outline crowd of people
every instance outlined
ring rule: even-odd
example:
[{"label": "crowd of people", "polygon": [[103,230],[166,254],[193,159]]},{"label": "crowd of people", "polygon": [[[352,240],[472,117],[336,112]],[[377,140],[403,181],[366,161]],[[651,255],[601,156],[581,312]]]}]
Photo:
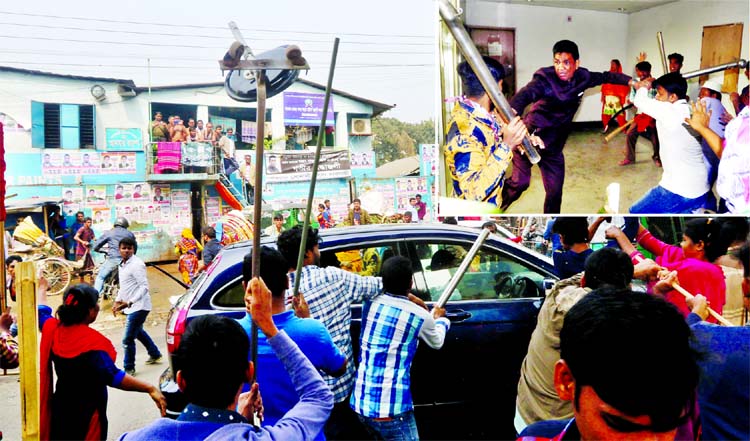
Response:
[{"label": "crowd of people", "polygon": [[[560,213],[565,175],[564,147],[573,127],[573,118],[587,89],[602,85],[602,120],[606,131],[614,118],[623,129],[627,127],[626,154],[620,165],[626,166],[634,163],[638,136],[646,137],[653,145],[653,163],[663,169],[660,182],[630,207],[630,213],[747,213],[749,190],[742,184],[748,175],[748,109],[748,88],[731,95],[734,116],[722,106],[722,86],[711,79],[701,85],[697,102],[689,103],[687,82],[680,72],[685,58],[677,52],[669,55],[669,73],[655,79],[651,75],[651,66],[643,52],[638,56],[634,78],[623,74],[620,60],[612,59],[610,71],[598,73],[580,67],[578,46],[570,40],[560,40],[552,47],[553,66],[542,68],[535,72],[530,82],[509,99],[510,105],[518,116],[504,123],[474,71],[466,61],[457,66],[463,89],[463,96],[456,98],[443,147],[449,191],[454,198],[485,202],[506,210],[529,188],[533,164],[524,153],[522,142],[526,136],[538,147],[541,159],[538,163],[545,192],[543,213]],[[504,66],[493,58],[484,57],[485,66],[500,87],[506,75]],[[627,123],[624,111],[631,103],[638,109],[635,118]],[[506,177],[506,171],[512,162],[511,175]]]}]

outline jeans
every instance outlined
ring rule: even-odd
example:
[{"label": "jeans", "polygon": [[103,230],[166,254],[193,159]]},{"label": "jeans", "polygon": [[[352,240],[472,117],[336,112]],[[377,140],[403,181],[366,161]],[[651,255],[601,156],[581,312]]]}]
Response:
[{"label": "jeans", "polygon": [[419,440],[415,417],[413,411],[408,411],[386,420],[366,417],[359,415],[359,419],[363,423],[370,433],[375,439],[392,440]]},{"label": "jeans", "polygon": [[161,357],[161,353],[150,337],[143,328],[146,319],[150,312],[146,310],[140,310],[128,314],[126,323],[125,332],[122,343],[125,351],[123,364],[125,370],[132,370],[135,366],[135,356],[136,352],[135,339],[137,339],[145,346],[150,357],[155,358]]},{"label": "jeans", "polygon": [[99,270],[94,284],[94,288],[100,293],[104,285],[105,280],[119,264],[122,260],[108,257],[101,266]]},{"label": "jeans", "polygon": [[634,203],[630,208],[630,213],[645,214],[657,214],[661,213],[680,214],[690,214],[705,207],[706,199],[706,194],[694,199],[687,198],[671,192],[660,186],[656,186],[650,190],[639,200]]}]

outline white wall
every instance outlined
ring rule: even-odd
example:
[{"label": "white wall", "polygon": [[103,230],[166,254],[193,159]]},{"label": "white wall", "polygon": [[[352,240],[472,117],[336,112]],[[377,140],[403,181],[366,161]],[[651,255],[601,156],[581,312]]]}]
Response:
[{"label": "white wall", "polygon": [[[525,85],[538,68],[551,65],[551,49],[556,40],[567,39],[575,41],[579,46],[581,66],[593,71],[609,70],[609,61],[616,57],[622,62],[624,73],[632,75],[636,57],[640,51],[645,51],[653,67],[653,73],[657,78],[662,72],[656,37],[657,30],[663,33],[667,53],[678,52],[685,56],[683,72],[699,69],[703,26],[744,22],[742,57],[748,60],[748,16],[750,12],[750,3],[746,0],[684,0],[630,14],[601,12],[528,5],[519,5],[479,0],[467,0],[466,13],[466,23],[470,26],[508,27],[516,29],[516,62],[518,87]],[[595,121],[600,119],[600,88],[592,88],[586,94],[574,121]],[[697,80],[693,80],[689,90],[693,97],[697,94]],[[740,75],[739,90],[749,82],[744,75]],[[711,76],[719,81],[723,79],[722,73]],[[726,93],[724,101],[726,107],[731,108]]]},{"label": "white wall", "polygon": [[[593,71],[609,71],[610,59],[617,58],[622,62],[624,73],[632,71],[634,63],[627,63],[626,50],[628,20],[625,14],[500,3],[485,1],[468,0],[466,8],[466,23],[470,26],[482,26],[516,28],[516,62],[518,89],[522,87],[531,79],[534,72],[541,67],[552,66],[552,47],[558,40],[569,39],[577,43],[579,49],[581,66]],[[595,121],[601,118],[600,88],[588,89],[574,121]]]},{"label": "white wall", "polygon": [[[682,73],[700,69],[702,31],[704,26],[738,23],[744,23],[743,30],[741,57],[747,60],[749,35],[748,18],[750,11],[750,3],[746,0],[719,0],[705,1],[683,0],[631,14],[628,27],[628,35],[627,58],[633,61],[640,51],[645,51],[652,66],[652,75],[657,77],[663,74],[656,36],[657,31],[662,31],[666,54],[677,52],[685,57]],[[689,89],[692,99],[697,93],[697,78],[689,81]],[[739,91],[749,82],[742,72],[739,77]],[[723,83],[723,72],[711,74],[711,78]],[[728,98],[728,94],[723,94],[724,106],[734,112]]]}]

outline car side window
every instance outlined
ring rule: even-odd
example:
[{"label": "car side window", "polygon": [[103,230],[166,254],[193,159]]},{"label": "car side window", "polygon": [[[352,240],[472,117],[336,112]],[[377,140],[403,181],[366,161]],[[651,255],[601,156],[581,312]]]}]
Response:
[{"label": "car side window", "polygon": [[[532,298],[543,296],[544,289],[543,283],[545,276],[509,255],[498,251],[487,246],[483,246],[474,258],[451,296],[450,301],[493,299]],[[436,301],[458,269],[472,244],[433,241],[413,243],[422,267],[421,277],[415,273],[415,291],[429,293],[429,300]]]},{"label": "car side window", "polygon": [[[383,261],[389,257],[393,256],[397,253],[392,245],[385,245],[374,247],[359,247],[347,249],[321,252],[321,267],[322,265],[324,254],[326,254],[332,265],[344,270],[363,276],[380,276],[380,272]],[[335,261],[331,256],[335,256]]]},{"label": "car side window", "polygon": [[215,306],[228,308],[245,307],[244,300],[245,292],[242,285],[241,278],[235,282],[221,290],[213,299],[213,303]]}]

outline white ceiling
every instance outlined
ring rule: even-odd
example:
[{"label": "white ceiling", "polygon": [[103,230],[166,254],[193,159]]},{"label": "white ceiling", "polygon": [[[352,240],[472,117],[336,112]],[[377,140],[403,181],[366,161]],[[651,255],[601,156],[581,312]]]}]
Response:
[{"label": "white ceiling", "polygon": [[564,8],[588,10],[608,12],[632,13],[669,3],[677,0],[487,0],[501,3],[520,4],[534,6],[542,6]]}]

